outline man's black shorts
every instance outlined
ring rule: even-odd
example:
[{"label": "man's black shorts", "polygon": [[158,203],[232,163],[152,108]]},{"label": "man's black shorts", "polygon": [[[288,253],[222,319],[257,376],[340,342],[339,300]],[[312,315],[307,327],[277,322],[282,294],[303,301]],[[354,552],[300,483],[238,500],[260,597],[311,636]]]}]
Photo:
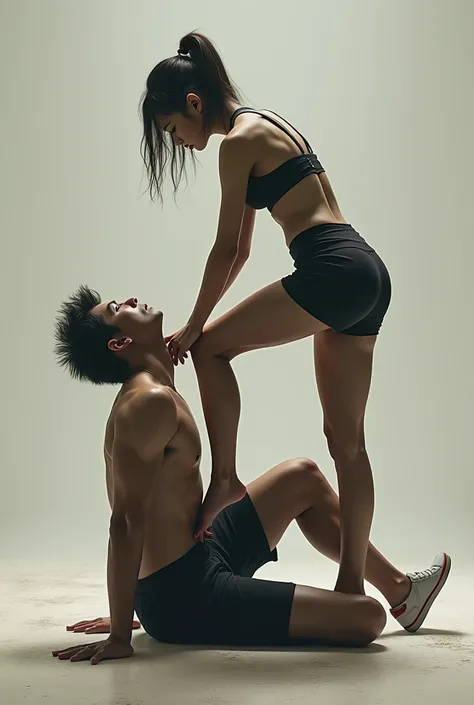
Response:
[{"label": "man's black shorts", "polygon": [[160,641],[172,643],[200,643],[228,645],[255,645],[284,644],[288,639],[289,623],[295,587],[293,583],[271,581],[254,578],[254,573],[266,563],[278,560],[276,549],[271,551],[258,515],[250,498],[247,494],[242,500],[226,508],[218,515],[212,525],[212,538],[198,544],[176,561],[146,578],[138,581],[135,600],[135,610],[144,628],[150,636]]}]

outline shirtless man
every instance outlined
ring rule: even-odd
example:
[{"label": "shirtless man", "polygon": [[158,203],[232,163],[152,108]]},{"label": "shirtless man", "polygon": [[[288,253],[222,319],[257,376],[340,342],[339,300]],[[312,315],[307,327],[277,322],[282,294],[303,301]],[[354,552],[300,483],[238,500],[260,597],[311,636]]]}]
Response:
[{"label": "shirtless man", "polygon": [[[310,543],[322,553],[337,562],[340,553],[338,498],[314,462],[304,458],[285,461],[249,484],[245,498],[220,512],[202,543],[193,536],[203,492],[199,464],[201,453],[200,436],[189,407],[174,386],[174,368],[162,335],[162,313],[132,298],[122,302],[102,302],[98,294],[83,286],[60,308],[56,331],[58,361],[76,378],[102,383],[123,384],[113,404],[105,432],[105,457],[107,488],[111,511],[108,559],[108,592],[111,618],[78,624],[76,631],[110,632],[108,639],[52,652],[61,659],[98,661],[130,657],[134,610],[148,634],[164,642],[246,645],[289,644],[304,640],[331,645],[367,645],[379,636],[387,622],[383,606],[371,597],[338,593],[317,588],[253,578],[254,573],[267,562],[277,560],[276,546],[294,518]],[[427,571],[406,575],[397,570],[371,545],[367,560],[366,578],[386,597],[394,615],[409,632],[419,628],[449,574],[450,558],[440,553]]]}]

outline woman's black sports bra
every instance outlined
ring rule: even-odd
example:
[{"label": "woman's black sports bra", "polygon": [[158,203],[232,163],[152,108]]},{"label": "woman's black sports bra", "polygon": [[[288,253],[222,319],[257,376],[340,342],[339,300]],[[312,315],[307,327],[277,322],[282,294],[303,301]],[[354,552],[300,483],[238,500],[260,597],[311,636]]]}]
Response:
[{"label": "woman's black sports bra", "polygon": [[305,138],[294,128],[297,133],[303,140],[308,152],[304,152],[298,141],[283,124],[268,115],[251,108],[241,107],[232,114],[230,122],[230,129],[233,128],[236,118],[243,113],[254,113],[267,120],[285,132],[298,147],[302,153],[289,159],[268,174],[259,177],[249,176],[246,200],[246,204],[252,208],[257,209],[267,208],[271,212],[277,202],[296,185],[310,174],[319,174],[325,171],[318,158]]}]

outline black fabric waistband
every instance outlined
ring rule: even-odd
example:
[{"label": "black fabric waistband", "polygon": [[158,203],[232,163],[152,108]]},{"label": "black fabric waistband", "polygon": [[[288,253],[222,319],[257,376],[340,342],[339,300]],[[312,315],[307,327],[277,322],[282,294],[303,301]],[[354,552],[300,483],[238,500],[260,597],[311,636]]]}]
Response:
[{"label": "black fabric waistband", "polygon": [[319,225],[310,227],[297,235],[291,242],[289,246],[289,250],[291,255],[294,260],[298,259],[313,248],[322,249],[338,249],[348,247],[354,247],[371,252],[375,251],[350,224],[336,223],[326,223]]},{"label": "black fabric waistband", "polygon": [[203,565],[204,558],[207,553],[205,543],[198,543],[178,559],[150,575],[137,581],[137,593],[147,592],[151,586],[156,587],[158,584],[163,586],[173,584],[177,578],[182,581],[183,571],[193,577],[197,577],[198,572],[197,569]]}]

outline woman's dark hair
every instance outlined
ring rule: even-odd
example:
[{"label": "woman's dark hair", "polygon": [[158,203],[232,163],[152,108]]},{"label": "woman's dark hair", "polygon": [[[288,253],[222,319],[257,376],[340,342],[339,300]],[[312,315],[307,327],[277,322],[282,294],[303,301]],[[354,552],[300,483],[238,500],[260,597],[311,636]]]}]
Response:
[{"label": "woman's dark hair", "polygon": [[120,329],[113,325],[107,324],[101,315],[93,314],[90,311],[102,301],[98,293],[86,286],[81,286],[69,299],[62,304],[56,320],[55,335],[55,352],[60,366],[67,368],[73,378],[81,380],[87,380],[96,384],[123,383],[132,375],[133,371],[127,361],[120,358],[108,348],[108,342],[115,336],[120,333]]},{"label": "woman's dark hair", "polygon": [[225,118],[226,102],[230,99],[241,103],[241,97],[237,87],[233,84],[215,47],[208,38],[197,32],[191,32],[181,39],[177,55],[160,62],[149,74],[141,103],[144,131],[141,146],[141,153],[147,172],[150,198],[161,197],[165,170],[171,157],[171,175],[175,194],[185,171],[186,148],[175,145],[170,135],[165,135],[156,122],[156,115],[184,114],[186,109],[186,98],[189,93],[197,93],[203,102],[203,130],[207,135],[215,124]]}]

